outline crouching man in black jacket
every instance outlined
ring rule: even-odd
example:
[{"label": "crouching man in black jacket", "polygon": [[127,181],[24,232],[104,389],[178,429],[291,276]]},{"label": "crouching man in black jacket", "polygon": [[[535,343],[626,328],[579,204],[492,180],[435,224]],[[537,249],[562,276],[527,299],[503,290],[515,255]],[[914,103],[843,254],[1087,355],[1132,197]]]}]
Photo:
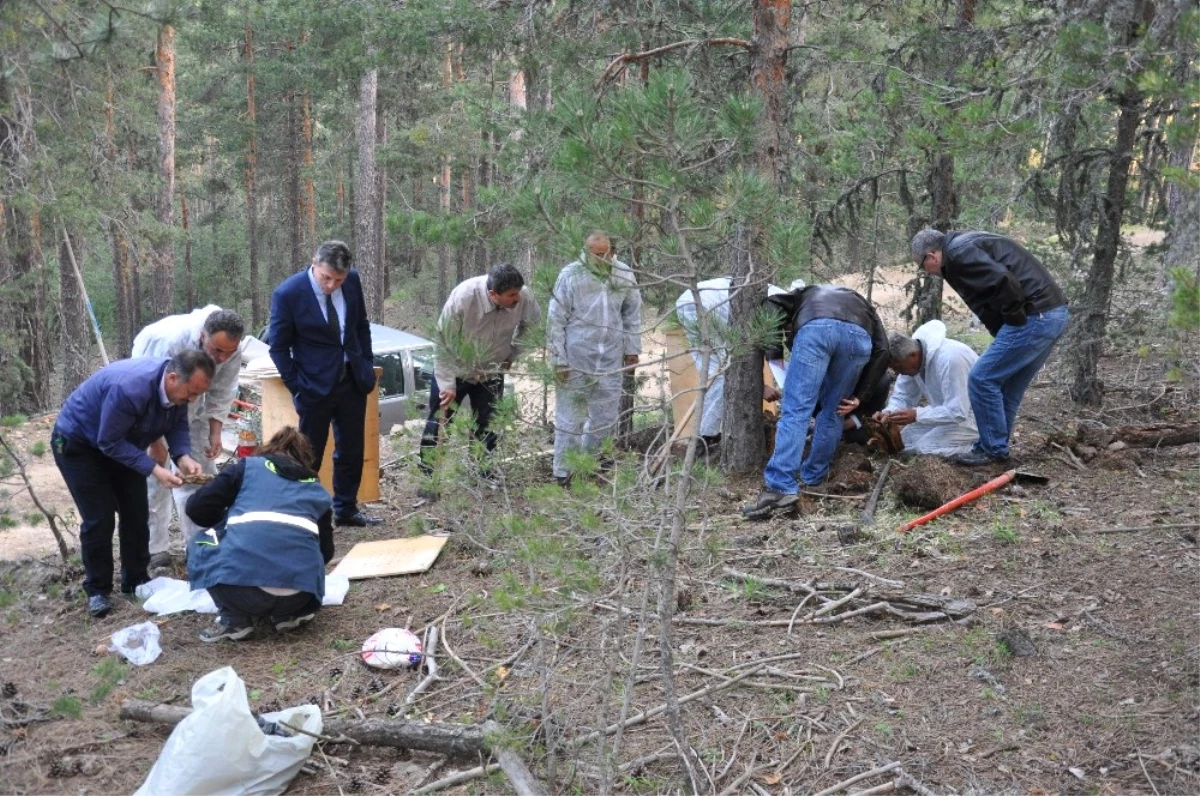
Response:
[{"label": "crouching man in black jacket", "polygon": [[[767,297],[763,306],[775,314],[780,332],[779,342],[765,350],[768,360],[782,359],[781,346],[785,341],[792,352],[783,388],[782,413],[776,428],[776,447],[764,473],[765,486],[755,503],[743,507],[743,515],[753,518],[763,517],[796,504],[801,480],[807,487],[821,483],[828,474],[842,431],[842,418],[868,402],[889,362],[888,336],[873,307],[865,298],[846,288],[821,284]],[[809,454],[802,459],[809,422],[818,404]]]},{"label": "crouching man in black jacket", "polygon": [[1042,263],[1015,241],[1000,235],[977,231],[942,232],[926,228],[915,235],[910,246],[913,260],[929,274],[940,274],[984,324],[995,339],[973,367],[968,379],[968,392],[980,437],[970,452],[955,458],[961,464],[975,465],[1009,461],[1010,438],[1023,395],[1061,337],[1068,322],[1067,298]]}]

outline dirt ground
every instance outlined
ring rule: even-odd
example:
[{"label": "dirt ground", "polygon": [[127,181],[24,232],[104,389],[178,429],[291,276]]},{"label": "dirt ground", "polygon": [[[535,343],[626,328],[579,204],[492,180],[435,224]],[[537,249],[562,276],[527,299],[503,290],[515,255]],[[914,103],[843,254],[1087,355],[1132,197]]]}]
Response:
[{"label": "dirt ground", "polygon": [[[528,427],[507,436],[498,455],[507,461],[499,488],[491,489],[471,474],[447,474],[441,501],[420,501],[416,475],[403,465],[385,470],[382,528],[338,530],[339,555],[359,541],[445,530],[452,538],[432,570],[421,576],[355,581],[347,599],[292,635],[263,630],[245,642],[204,645],[195,637],[211,618],[186,613],[160,619],[164,653],[153,665],[132,668],[95,651],[113,632],[148,616],[125,601],[106,620],[89,619],[79,589],[80,569],[45,556],[0,563],[0,682],[0,790],[7,793],[133,792],[160,753],[170,728],[120,720],[118,706],[126,697],[187,706],[191,684],[205,673],[230,664],[246,682],[256,711],[312,702],[338,718],[408,716],[432,722],[505,724],[521,757],[558,793],[662,793],[688,790],[665,713],[577,747],[580,737],[666,703],[668,689],[685,699],[679,722],[714,792],[782,794],[885,791],[978,794],[1188,794],[1200,792],[1200,475],[1197,444],[1121,449],[1082,445],[1079,437],[1131,425],[1196,424],[1199,393],[1193,362],[1196,339],[1172,338],[1152,331],[1117,333],[1101,364],[1109,394],[1103,409],[1081,409],[1067,402],[1057,355],[1027,393],[1013,447],[1021,469],[1049,477],[1047,485],[1014,484],[901,537],[895,529],[921,512],[899,503],[890,478],[871,524],[857,520],[883,461],[844,445],[835,475],[821,492],[805,495],[799,515],[748,523],[737,510],[758,492],[758,478],[728,479],[702,468],[686,505],[670,637],[673,683],[663,679],[660,625],[661,531],[669,532],[676,478],[671,468],[666,491],[636,488],[644,462],[625,453],[615,474],[588,477],[567,492],[550,483],[545,460],[520,454],[546,446],[544,432]],[[408,792],[479,764],[416,752],[326,742],[287,792],[297,794]],[[363,639],[384,626],[432,627],[450,643],[439,648],[440,681],[405,707],[418,673],[367,669],[356,653]],[[954,621],[869,609],[916,596],[957,606]],[[511,793],[499,773],[447,788],[450,793]],[[24,445],[46,432],[26,426]],[[964,473],[971,484],[997,472]],[[899,460],[893,474],[923,465]]]}]

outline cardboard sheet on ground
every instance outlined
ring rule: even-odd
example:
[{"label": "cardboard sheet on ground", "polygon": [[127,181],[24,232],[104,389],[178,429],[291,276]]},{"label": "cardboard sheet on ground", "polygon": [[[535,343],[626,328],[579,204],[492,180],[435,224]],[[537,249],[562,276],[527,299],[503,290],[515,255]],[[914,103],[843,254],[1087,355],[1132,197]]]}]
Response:
[{"label": "cardboard sheet on ground", "polygon": [[345,576],[351,580],[407,574],[423,573],[430,569],[448,540],[447,536],[424,535],[410,538],[357,543],[335,569],[333,574]]}]

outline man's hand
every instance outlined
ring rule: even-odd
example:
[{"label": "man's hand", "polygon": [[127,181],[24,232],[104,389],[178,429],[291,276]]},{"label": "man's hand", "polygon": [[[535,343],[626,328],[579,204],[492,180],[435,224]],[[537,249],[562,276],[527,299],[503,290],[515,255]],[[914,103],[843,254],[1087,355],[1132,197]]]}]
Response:
[{"label": "man's hand", "polygon": [[782,395],[779,389],[772,385],[764,384],[763,389],[763,400],[767,402],[774,402],[781,399]]},{"label": "man's hand", "polygon": [[637,365],[640,360],[639,355],[635,354],[627,354],[624,358],[624,365],[627,367],[632,367]]},{"label": "man's hand", "polygon": [[161,465],[156,465],[152,474],[161,485],[166,488],[174,488],[182,485],[182,479],[165,467]]},{"label": "man's hand", "polygon": [[185,454],[176,461],[176,468],[182,475],[189,476],[201,475],[202,471],[201,465],[197,462],[189,455]]},{"label": "man's hand", "polygon": [[887,412],[879,412],[880,418],[883,422],[901,426],[910,424],[916,421],[916,408],[906,408]]},{"label": "man's hand", "polygon": [[570,371],[569,367],[564,365],[555,366],[554,379],[557,385],[561,386],[565,386],[568,382]]},{"label": "man's hand", "polygon": [[165,439],[161,437],[149,445],[148,454],[160,467],[166,467],[168,460],[168,449],[165,442]]},{"label": "man's hand", "polygon": [[207,459],[215,459],[220,455],[223,449],[223,445],[221,437],[222,424],[216,424],[210,427],[210,431],[208,443],[204,450],[204,454]]},{"label": "man's hand", "polygon": [[439,408],[444,409],[452,404],[456,397],[456,389],[441,389],[439,393]]},{"label": "man's hand", "polygon": [[860,406],[859,398],[851,396],[853,397],[843,399],[840,401],[837,410],[837,414],[844,417],[853,412]]}]

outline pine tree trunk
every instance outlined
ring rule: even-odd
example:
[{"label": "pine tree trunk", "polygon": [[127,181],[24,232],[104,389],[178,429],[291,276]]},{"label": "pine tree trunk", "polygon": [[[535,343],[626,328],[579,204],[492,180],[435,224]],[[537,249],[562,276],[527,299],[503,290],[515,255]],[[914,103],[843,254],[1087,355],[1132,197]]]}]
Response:
[{"label": "pine tree trunk", "polygon": [[189,210],[185,192],[180,190],[180,210],[181,226],[184,237],[184,262],[185,300],[186,306],[189,310],[197,306],[196,301],[192,260],[192,242],[190,234],[190,227]]},{"label": "pine tree trunk", "polygon": [[302,192],[305,238],[304,251],[315,250],[317,243],[316,235],[313,127],[311,93],[306,89],[302,92],[301,111],[301,130],[303,161],[303,187]]},{"label": "pine tree trunk", "polygon": [[47,316],[48,280],[41,248],[41,228],[39,211],[36,207],[26,210],[14,205],[11,209],[12,226],[11,235],[13,277],[21,297],[18,302],[15,323],[17,337],[20,341],[20,357],[31,370],[30,378],[26,381],[22,394],[23,409],[32,412],[48,409],[52,400],[50,386],[52,366],[50,351],[50,334]]},{"label": "pine tree trunk", "polygon": [[[778,187],[786,171],[787,125],[784,82],[789,42],[790,0],[755,0],[753,5],[754,31],[750,49],[750,73],[753,90],[763,100],[763,117],[756,146],[757,168]],[[760,470],[763,462],[764,439],[761,403],[763,380],[762,350],[750,346],[747,352],[733,354],[726,374],[725,405],[722,428],[722,467],[727,472],[746,473]],[[740,223],[736,228],[731,248],[731,322],[734,328],[747,328],[766,295],[766,281],[763,277],[767,260],[762,230]]]},{"label": "pine tree trunk", "polygon": [[[385,166],[377,165],[375,183],[376,211],[375,226],[376,240],[375,245],[378,267],[375,281],[378,289],[379,297],[377,318],[383,322],[385,300],[389,293],[386,236],[387,171]],[[387,142],[386,114],[381,111],[377,113],[376,128],[376,151],[385,149]]]},{"label": "pine tree trunk", "polygon": [[[133,288],[133,276],[126,243],[119,223],[111,219],[106,225],[107,236],[111,245],[112,254],[116,334],[107,344],[116,359],[129,356],[135,327],[133,320],[133,308],[137,304]],[[104,109],[105,148],[110,163],[115,171],[119,154],[116,141],[115,114],[115,92],[110,78],[106,85],[106,99]],[[77,256],[82,257],[83,253],[77,249]]]},{"label": "pine tree trunk", "polygon": [[[296,92],[294,88],[289,88],[284,95],[285,115],[285,134],[287,142],[286,175],[286,213],[289,245],[290,251],[289,260],[294,264],[303,262],[305,258],[303,247],[303,200],[301,192],[301,172],[302,146]],[[284,47],[290,54],[294,49],[294,45],[285,39]]]},{"label": "pine tree trunk", "polygon": [[159,28],[156,52],[156,71],[159,89],[157,114],[158,122],[159,187],[156,204],[156,218],[160,227],[151,251],[154,312],[156,318],[171,314],[174,309],[174,271],[176,266],[173,239],[175,223],[174,211],[175,179],[175,33],[172,25],[163,25]]},{"label": "pine tree trunk", "polygon": [[[255,91],[256,85],[254,66],[254,46],[252,25],[246,24],[243,56],[246,63],[247,75],[246,81],[248,138],[246,153],[245,176],[249,271],[252,325],[255,329],[266,320],[267,309],[264,305],[263,290],[259,276],[258,252],[257,163],[257,130],[256,126],[257,110]],[[299,263],[293,262],[291,267],[298,267]]]},{"label": "pine tree trunk", "polygon": [[1142,94],[1135,88],[1128,88],[1118,98],[1119,113],[1116,134],[1091,268],[1086,282],[1082,299],[1073,308],[1073,323],[1066,356],[1073,372],[1069,391],[1073,400],[1079,404],[1097,406],[1103,402],[1104,386],[1096,371],[1103,347],[1114,279],[1114,269],[1120,245],[1120,230],[1126,203],[1126,191],[1136,138],[1142,115]]},{"label": "pine tree trunk", "polygon": [[[89,357],[91,335],[88,325],[87,310],[72,260],[72,251],[81,258],[85,250],[82,238],[72,235],[69,247],[65,238],[60,244],[58,257],[60,294],[59,301],[59,335],[62,358],[60,366],[61,383],[60,394],[63,401],[90,374]],[[79,262],[80,273],[83,271],[83,263]]]},{"label": "pine tree trunk", "polygon": [[360,81],[360,102],[357,132],[359,148],[358,163],[358,184],[355,207],[355,265],[361,277],[368,316],[382,318],[382,294],[380,282],[380,267],[377,250],[379,213],[376,180],[378,69],[371,69],[364,73]]}]

